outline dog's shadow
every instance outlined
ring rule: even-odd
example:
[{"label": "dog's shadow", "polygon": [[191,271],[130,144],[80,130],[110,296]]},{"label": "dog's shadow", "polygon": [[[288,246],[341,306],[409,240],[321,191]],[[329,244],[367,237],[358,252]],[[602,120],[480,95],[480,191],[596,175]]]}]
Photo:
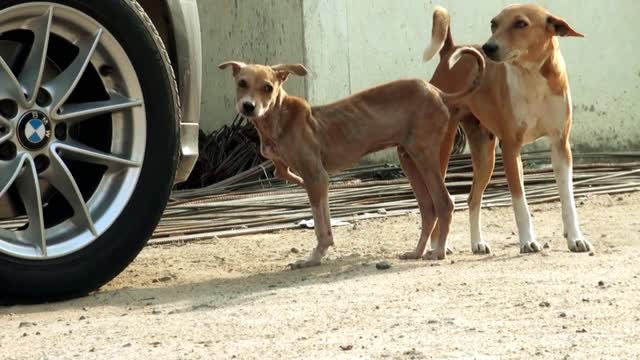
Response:
[{"label": "dog's shadow", "polygon": [[90,309],[94,307],[121,307],[124,313],[131,310],[144,308],[165,310],[169,314],[174,314],[201,310],[207,308],[224,308],[250,303],[275,294],[279,291],[322,284],[329,284],[364,277],[377,276],[390,273],[400,273],[422,267],[434,269],[434,277],[439,266],[435,267],[429,261],[409,261],[391,260],[392,268],[385,270],[377,269],[376,264],[379,258],[367,257],[348,257],[327,261],[321,266],[297,270],[285,268],[276,271],[236,276],[212,278],[204,281],[172,284],[172,280],[154,283],[155,287],[144,287],[136,288],[128,287],[100,290],[79,299],[41,304],[36,304],[23,299],[0,298],[0,304],[4,306],[0,310],[0,314],[7,313],[25,314],[58,311],[68,309]]},{"label": "dog's shadow", "polygon": [[202,281],[177,283],[173,280],[155,282],[153,287],[141,287],[137,288],[125,286],[120,288],[100,290],[86,296],[72,300],[40,304],[28,300],[0,297],[0,315],[4,313],[29,314],[58,311],[68,309],[87,309],[103,307],[120,307],[125,315],[128,311],[149,308],[169,315],[208,309],[217,309],[248,304],[270,296],[274,296],[279,291],[340,282],[361,278],[394,273],[398,274],[421,268],[425,269],[425,282],[433,282],[433,286],[442,281],[439,275],[444,271],[457,271],[449,268],[461,264],[478,264],[495,261],[507,261],[516,260],[522,256],[490,255],[486,256],[467,257],[453,261],[448,260],[435,262],[420,260],[403,261],[398,259],[390,259],[391,269],[377,270],[376,263],[381,259],[377,257],[359,256],[348,256],[326,261],[320,266],[297,270],[291,270],[284,267],[279,270],[245,275],[217,277]]}]

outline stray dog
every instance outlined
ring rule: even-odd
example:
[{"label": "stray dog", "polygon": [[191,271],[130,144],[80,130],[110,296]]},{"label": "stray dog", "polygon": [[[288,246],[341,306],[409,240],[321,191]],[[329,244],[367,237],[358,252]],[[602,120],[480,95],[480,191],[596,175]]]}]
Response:
[{"label": "stray dog", "polygon": [[[583,37],[564,20],[535,5],[514,5],[504,8],[491,22],[492,36],[481,48],[489,59],[484,80],[477,92],[450,108],[452,119],[450,126],[455,127],[461,121],[468,138],[473,162],[473,183],[468,201],[470,218],[471,247],[474,254],[487,254],[491,251],[480,230],[480,210],[482,197],[494,169],[496,136],[501,142],[502,156],[518,229],[521,253],[538,252],[543,248],[536,239],[524,191],[520,153],[523,145],[546,136],[550,141],[552,163],[561,201],[564,233],[569,249],[574,252],[589,252],[593,247],[580,231],[573,193],[572,172],[572,156],[569,139],[572,116],[572,106],[568,78],[564,60],[559,47],[558,36]],[[439,6],[434,12],[431,45],[424,51],[424,61],[430,60],[439,51],[441,60],[431,80],[432,84],[444,91],[464,84],[475,72],[475,63],[463,59],[454,70],[447,66],[449,58],[457,49],[452,40],[449,14]],[[447,158],[454,138],[450,135],[442,145],[440,156]],[[437,225],[433,237],[439,232]]]},{"label": "stray dog", "polygon": [[422,219],[422,232],[416,251],[403,255],[407,257],[421,258],[437,217],[441,227],[439,242],[442,245],[429,254],[429,259],[445,259],[446,243],[454,205],[445,186],[443,175],[439,169],[439,149],[449,125],[450,118],[447,104],[457,103],[471,94],[477,89],[484,74],[485,61],[481,53],[474,48],[462,48],[452,54],[449,61],[452,67],[465,53],[475,57],[479,71],[466,89],[453,94],[445,93],[421,79],[400,80],[377,86],[328,105],[312,107],[303,99],[287,95],[282,86],[290,74],[304,76],[308,72],[301,64],[266,66],[232,61],[219,64],[220,70],[231,66],[236,84],[237,111],[251,120],[259,133],[262,155],[274,162],[276,176],[304,187],[308,195],[313,215],[317,245],[308,257],[289,265],[292,269],[319,265],[328,248],[334,244],[330,221],[328,198],[329,174],[351,166],[366,154],[395,146],[403,169],[411,184],[420,208]]}]

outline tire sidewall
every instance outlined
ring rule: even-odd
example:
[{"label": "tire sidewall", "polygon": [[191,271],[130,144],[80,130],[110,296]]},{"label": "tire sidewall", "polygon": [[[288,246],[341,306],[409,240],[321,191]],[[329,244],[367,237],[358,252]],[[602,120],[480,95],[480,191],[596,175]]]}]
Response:
[{"label": "tire sidewall", "polygon": [[[128,203],[113,224],[98,238],[86,247],[76,252],[60,258],[42,261],[23,260],[0,254],[0,283],[5,285],[1,291],[11,295],[50,298],[65,298],[84,294],[111,280],[131,262],[143,247],[155,228],[161,216],[172,188],[177,161],[178,124],[176,120],[179,114],[174,80],[171,75],[167,58],[154,30],[142,17],[128,0],[48,0],[52,2],[72,7],[92,17],[116,38],[127,54],[138,76],[145,102],[147,125],[147,140],[143,165],[136,187]],[[11,0],[0,2],[0,10],[13,5],[39,1]]]}]

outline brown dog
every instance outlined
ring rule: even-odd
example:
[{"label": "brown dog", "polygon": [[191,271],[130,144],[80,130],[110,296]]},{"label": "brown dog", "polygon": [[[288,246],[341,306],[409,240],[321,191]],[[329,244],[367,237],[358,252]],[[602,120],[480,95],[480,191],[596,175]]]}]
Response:
[{"label": "brown dog", "polygon": [[374,87],[329,105],[312,107],[303,99],[287,95],[282,86],[290,74],[304,76],[308,71],[301,65],[278,65],[274,66],[250,65],[238,61],[224,62],[219,68],[231,67],[237,86],[237,110],[252,121],[259,133],[262,154],[275,162],[276,176],[303,186],[307,191],[314,220],[317,246],[307,258],[290,265],[293,269],[317,265],[333,242],[328,201],[329,174],[350,166],[367,154],[396,145],[402,166],[409,179],[419,204],[422,218],[422,233],[416,250],[404,257],[421,258],[437,217],[441,228],[438,247],[431,253],[429,258],[444,259],[446,250],[446,242],[453,210],[453,203],[444,184],[443,175],[439,169],[439,148],[449,127],[449,112],[446,105],[456,103],[476,91],[484,72],[485,62],[479,51],[471,48],[461,48],[450,57],[452,67],[464,53],[474,56],[479,69],[471,84],[463,91],[453,94],[443,93],[423,79],[400,80]]},{"label": "brown dog", "polygon": [[[505,8],[491,22],[492,37],[481,47],[489,60],[484,80],[478,91],[460,103],[450,107],[452,119],[449,126],[456,127],[460,120],[467,134],[471,150],[474,170],[472,189],[469,197],[471,245],[473,253],[481,254],[490,253],[490,248],[483,238],[480,229],[480,210],[483,194],[494,168],[496,135],[501,141],[502,155],[519,234],[520,249],[523,253],[540,251],[542,247],[536,240],[524,192],[520,154],[522,146],[545,136],[550,139],[553,168],[561,201],[564,232],[570,251],[586,252],[592,249],[590,242],[585,239],[580,231],[573,194],[572,177],[572,157],[569,141],[572,113],[571,97],[567,73],[557,36],[583,37],[564,20],[535,5],[513,5]],[[449,58],[457,49],[452,40],[449,17],[445,9],[437,8],[433,15],[432,43],[423,56],[426,62],[439,51],[441,60],[430,82],[444,91],[465,84],[475,73],[475,63],[463,59],[454,70],[447,66]],[[440,155],[447,158],[454,138],[450,135],[442,145]]]}]

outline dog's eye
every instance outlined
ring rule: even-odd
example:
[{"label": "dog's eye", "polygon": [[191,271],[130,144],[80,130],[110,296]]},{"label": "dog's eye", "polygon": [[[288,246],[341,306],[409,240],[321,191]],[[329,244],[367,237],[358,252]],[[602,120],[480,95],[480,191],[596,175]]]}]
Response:
[{"label": "dog's eye", "polygon": [[514,23],[514,28],[520,29],[524,28],[528,26],[528,23],[522,20],[519,20]]},{"label": "dog's eye", "polygon": [[264,92],[269,93],[271,93],[273,90],[273,86],[272,86],[268,84],[264,86]]},{"label": "dog's eye", "polygon": [[495,29],[496,31],[498,25],[497,24],[495,21],[491,21],[491,31],[494,32],[495,32]]},{"label": "dog's eye", "polygon": [[238,83],[238,87],[243,88],[243,89],[248,87],[248,85],[246,81],[244,80],[240,80]]}]

